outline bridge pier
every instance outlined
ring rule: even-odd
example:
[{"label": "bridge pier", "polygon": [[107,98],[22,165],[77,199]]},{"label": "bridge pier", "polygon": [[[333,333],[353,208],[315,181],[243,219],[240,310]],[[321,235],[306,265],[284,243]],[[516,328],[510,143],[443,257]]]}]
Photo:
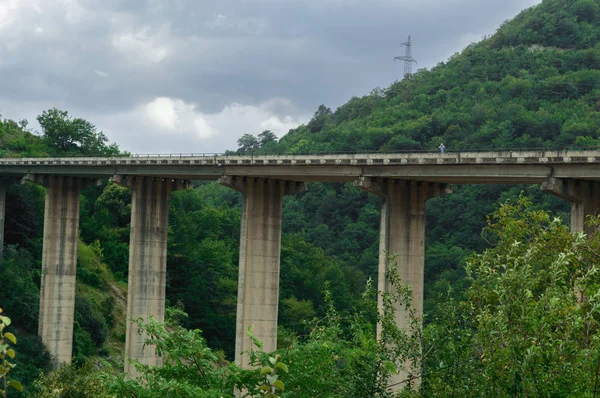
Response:
[{"label": "bridge pier", "polygon": [[3,256],[4,242],[5,223],[6,213],[6,196],[8,188],[8,184],[0,183],[0,258]]},{"label": "bridge pier", "polygon": [[147,322],[151,315],[159,322],[164,322],[165,306],[166,272],[169,200],[171,191],[190,188],[190,183],[186,181],[146,177],[132,177],[114,176],[110,181],[130,187],[132,192],[131,226],[128,283],[127,317],[125,355],[125,372],[132,377],[138,376],[137,368],[127,360],[134,359],[143,364],[161,366],[163,359],[157,356],[153,346],[143,346],[147,336],[138,334],[137,325],[133,320],[140,318]]},{"label": "bridge pier", "polygon": [[2,258],[3,254],[5,232],[6,200],[6,196],[8,188],[13,184],[21,179],[8,177],[9,178],[0,178],[0,258]]},{"label": "bridge pier", "polygon": [[552,194],[570,202],[571,206],[571,214],[570,218],[571,224],[571,232],[584,232],[589,235],[594,232],[593,229],[585,225],[585,220],[588,215],[597,215],[600,208],[600,182],[596,181],[577,180],[569,179],[550,178],[541,185],[541,190]]},{"label": "bridge pier", "polygon": [[92,185],[92,180],[74,177],[56,176],[28,175],[23,179],[46,186],[43,239],[42,266],[38,333],[47,347],[53,359],[53,366],[56,370],[63,365],[71,363],[76,282],[76,269],[77,261],[80,194],[81,189]]},{"label": "bridge pier", "polygon": [[[388,179],[360,178],[354,185],[382,197],[378,278],[378,290],[391,293],[393,288],[387,278],[388,255],[395,255],[396,267],[402,283],[412,286],[413,302],[417,317],[421,317],[423,313],[424,276],[425,207],[426,201],[431,198],[444,195],[450,192],[449,188],[444,184]],[[396,364],[404,367],[397,375],[392,376],[390,383],[393,391],[399,391],[406,385],[405,380],[415,376],[409,364]],[[409,313],[403,305],[395,304],[396,325],[401,329],[410,332],[410,324]],[[383,311],[383,298],[378,296],[378,311]],[[420,378],[412,379],[412,385],[417,387],[420,383]],[[377,324],[377,337],[381,336],[381,324]]]},{"label": "bridge pier", "polygon": [[277,349],[277,325],[279,290],[280,258],[283,195],[294,194],[306,190],[305,183],[257,178],[247,178],[224,176],[219,179],[220,183],[244,194],[244,198],[241,219],[238,289],[236,328],[235,362],[243,368],[249,368],[249,357],[243,353],[252,349],[252,344],[246,333],[248,327],[252,327],[253,333],[263,344],[264,352],[271,352]]}]

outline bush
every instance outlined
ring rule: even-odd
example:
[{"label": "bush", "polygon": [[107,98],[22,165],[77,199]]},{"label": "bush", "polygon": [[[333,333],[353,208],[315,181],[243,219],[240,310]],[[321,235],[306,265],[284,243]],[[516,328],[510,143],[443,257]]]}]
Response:
[{"label": "bush", "polygon": [[[95,348],[101,347],[108,335],[109,329],[104,315],[99,307],[82,294],[76,295],[75,306],[75,322],[81,329],[88,332]],[[81,342],[82,346],[87,346],[88,342],[87,334],[86,336],[82,331],[80,337],[82,338]],[[84,351],[88,352],[90,351],[87,347]]]},{"label": "bush", "polygon": [[79,280],[92,287],[103,289],[106,289],[109,283],[110,276],[106,267],[102,262],[102,251],[100,247],[100,243],[97,241],[91,245],[87,245],[80,241],[78,246],[77,269],[77,276]]},{"label": "bush", "polygon": [[23,329],[27,332],[33,334],[37,333],[37,329],[40,298],[38,284],[33,280],[37,276],[34,270],[38,267],[35,263],[33,257],[28,251],[11,246],[5,248],[4,258],[0,262],[0,302],[7,312],[12,314],[13,324]]},{"label": "bush", "polygon": [[63,366],[60,370],[43,375],[37,380],[32,388],[31,398],[86,398],[91,397],[98,398],[111,397],[103,380],[98,377],[98,371],[101,370],[111,371],[111,368],[103,362],[98,360],[88,360],[80,366],[75,365]]}]

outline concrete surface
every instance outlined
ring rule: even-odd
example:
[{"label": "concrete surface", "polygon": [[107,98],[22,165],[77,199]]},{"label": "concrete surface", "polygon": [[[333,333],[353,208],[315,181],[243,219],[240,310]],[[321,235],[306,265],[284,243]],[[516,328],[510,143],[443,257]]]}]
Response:
[{"label": "concrete surface", "polygon": [[226,177],[221,179],[220,183],[243,193],[244,199],[241,220],[237,313],[235,357],[236,363],[244,368],[249,368],[249,359],[246,352],[255,348],[246,333],[250,326],[255,337],[261,341],[265,352],[274,351],[277,347],[277,326],[279,287],[282,210],[283,197],[287,194],[292,194],[305,190],[304,184],[286,181],[248,178]]},{"label": "concrete surface", "polygon": [[[396,291],[387,277],[389,266],[395,265],[401,282],[412,287],[412,306],[415,310],[415,317],[420,319],[423,314],[424,268],[425,212],[425,204],[428,199],[448,193],[448,188],[440,184],[389,179],[377,179],[363,178],[355,183],[356,186],[382,197],[378,281],[378,291],[393,293]],[[406,386],[406,380],[415,375],[420,375],[420,370],[411,368],[410,363],[396,364],[402,369],[398,374],[391,377],[390,384],[394,391],[399,391]],[[396,303],[394,308],[397,326],[408,334],[411,335],[411,321],[405,305]],[[378,309],[381,314],[383,310],[383,297],[378,295]],[[377,337],[381,336],[382,327],[380,322],[377,326]],[[413,386],[418,386],[421,378],[416,378],[412,380]]]},{"label": "concrete surface", "polygon": [[169,202],[170,192],[190,187],[190,182],[158,178],[114,176],[111,181],[130,187],[132,191],[132,202],[127,309],[127,319],[125,353],[125,372],[133,378],[138,377],[138,372],[128,359],[136,359],[143,364],[161,366],[162,358],[157,355],[153,346],[145,346],[146,334],[139,334],[135,320],[140,318],[147,322],[151,316],[159,322],[164,322],[165,308],[167,242]]}]

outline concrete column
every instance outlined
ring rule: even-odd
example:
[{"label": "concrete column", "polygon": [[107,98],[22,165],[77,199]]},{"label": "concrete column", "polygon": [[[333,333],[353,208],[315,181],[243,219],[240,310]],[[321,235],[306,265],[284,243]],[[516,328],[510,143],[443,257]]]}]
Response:
[{"label": "concrete column", "polygon": [[0,178],[0,258],[2,258],[4,245],[5,216],[6,212],[6,194],[9,186],[17,182],[19,180],[15,178]]},{"label": "concrete column", "polygon": [[63,364],[71,364],[75,299],[80,197],[81,189],[91,185],[91,181],[79,178],[59,176],[28,175],[25,179],[46,186],[41,280],[39,320],[38,332],[53,358],[53,367],[58,370]]},{"label": "concrete column", "polygon": [[552,194],[570,202],[571,206],[571,232],[584,232],[589,235],[594,232],[593,229],[585,225],[586,217],[590,215],[598,215],[600,208],[600,182],[596,181],[574,180],[567,180],[555,178],[550,178],[541,185],[541,190]]},{"label": "concrete column", "polygon": [[252,327],[253,333],[263,344],[264,352],[271,352],[277,349],[277,324],[278,308],[282,209],[283,195],[293,194],[306,190],[305,183],[277,180],[253,178],[243,178],[224,176],[218,182],[244,194],[241,222],[239,262],[238,296],[236,330],[235,360],[243,368],[249,368],[247,352],[252,348],[252,343],[246,334],[247,328]]},{"label": "concrete column", "polygon": [[[391,292],[393,288],[387,278],[387,252],[391,255],[396,254],[397,270],[402,282],[412,287],[413,297],[413,303],[417,316],[422,316],[423,310],[424,276],[425,206],[427,199],[445,194],[450,192],[447,186],[443,184],[387,179],[362,178],[354,185],[383,197],[381,212],[380,243],[378,278],[378,289],[383,292]],[[405,381],[412,375],[409,367],[405,363],[404,370],[393,376],[390,381],[393,390],[398,391],[405,387]],[[395,310],[396,323],[401,330],[410,331],[410,323],[407,310],[401,305],[396,305]],[[378,296],[378,311],[384,310],[382,296]],[[377,324],[377,337],[381,336],[381,325]],[[414,379],[413,385],[419,385],[421,379]]]},{"label": "concrete column", "polygon": [[8,186],[0,183],[0,259],[3,255],[4,241],[5,218],[6,210],[6,195]]},{"label": "concrete column", "polygon": [[135,359],[143,364],[161,366],[162,358],[157,355],[153,346],[144,346],[144,342],[147,336],[138,334],[137,325],[132,320],[141,318],[147,321],[152,315],[158,322],[164,322],[165,306],[166,271],[169,198],[171,192],[182,189],[186,189],[191,186],[188,181],[143,177],[132,177],[114,176],[111,181],[130,187],[132,191],[132,203],[128,284],[127,318],[125,354],[125,372],[132,377],[139,376],[134,366],[127,359]]}]

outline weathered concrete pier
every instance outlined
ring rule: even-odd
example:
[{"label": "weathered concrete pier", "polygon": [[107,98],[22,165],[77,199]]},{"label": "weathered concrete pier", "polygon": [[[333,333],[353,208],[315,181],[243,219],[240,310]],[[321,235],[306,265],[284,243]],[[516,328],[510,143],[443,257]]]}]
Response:
[{"label": "weathered concrete pier", "polygon": [[277,326],[279,291],[280,259],[283,196],[297,193],[305,190],[305,183],[257,178],[225,177],[220,178],[219,183],[241,192],[244,196],[241,219],[237,313],[235,359],[240,366],[248,367],[248,357],[243,354],[252,348],[250,340],[246,333],[249,327],[253,328],[253,333],[263,344],[263,348],[267,353],[277,349]]},{"label": "weathered concrete pier", "polygon": [[[132,188],[132,198],[130,246],[128,281],[127,322],[125,350],[126,359],[135,359],[145,365],[162,365],[162,358],[156,355],[154,347],[145,345],[146,335],[138,333],[135,321],[140,318],[147,322],[151,315],[159,322],[164,322],[165,303],[169,199],[171,192],[191,187],[188,181],[138,176],[134,177],[124,177],[116,174],[110,181]],[[137,376],[136,367],[126,360],[124,370],[132,376]]]},{"label": "weathered concrete pier", "polygon": [[[571,223],[573,231],[585,231],[584,222],[586,216],[597,213],[600,208],[600,151],[504,151],[490,152],[318,155],[212,156],[176,155],[76,158],[0,158],[0,247],[3,241],[6,186],[21,180],[46,185],[46,195],[39,333],[54,357],[56,368],[71,361],[79,214],[80,190],[104,178],[131,187],[133,196],[129,266],[128,319],[155,317],[159,321],[164,320],[166,262],[169,196],[171,192],[190,187],[190,180],[215,180],[245,195],[241,225],[235,360],[242,366],[249,366],[243,352],[250,348],[245,332],[251,326],[267,351],[276,349],[277,311],[279,292],[279,264],[283,197],[303,191],[308,181],[354,182],[355,186],[382,197],[379,272],[379,290],[389,291],[390,287],[385,278],[385,252],[397,253],[397,269],[402,280],[412,286],[414,302],[418,314],[423,310],[425,203],[430,198],[447,194],[450,184],[539,184],[543,190],[572,202]],[[143,345],[144,337],[137,334],[134,322],[128,322],[126,337],[126,356],[148,364],[161,364],[161,360],[152,349]],[[399,307],[396,311],[398,326],[408,329],[405,310]],[[126,371],[135,377],[135,369],[126,363]],[[401,380],[405,375],[400,373],[394,380]]]}]

